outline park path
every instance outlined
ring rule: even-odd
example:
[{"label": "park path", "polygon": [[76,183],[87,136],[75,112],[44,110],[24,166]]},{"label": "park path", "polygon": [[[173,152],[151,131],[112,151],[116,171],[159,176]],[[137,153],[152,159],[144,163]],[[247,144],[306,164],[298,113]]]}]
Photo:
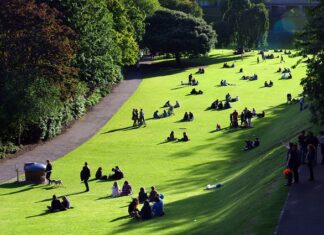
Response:
[{"label": "park path", "polygon": [[20,173],[23,173],[23,167],[25,162],[41,162],[45,163],[46,159],[53,160],[60,158],[79,146],[89,139],[102,128],[129,97],[134,93],[141,81],[141,73],[138,69],[137,71],[130,72],[126,75],[126,79],[120,82],[112,91],[109,95],[105,97],[83,117],[75,122],[74,124],[63,133],[27,152],[15,158],[2,160],[0,162],[0,183],[7,181],[16,177],[16,165]]},{"label": "park path", "polygon": [[[300,180],[298,184],[294,184],[291,188],[285,203],[275,235],[324,235],[324,165],[318,164],[314,167],[314,175],[315,181],[312,182],[308,181],[309,173],[307,166],[303,165],[300,169]],[[321,162],[321,157],[319,153],[317,160]]]}]

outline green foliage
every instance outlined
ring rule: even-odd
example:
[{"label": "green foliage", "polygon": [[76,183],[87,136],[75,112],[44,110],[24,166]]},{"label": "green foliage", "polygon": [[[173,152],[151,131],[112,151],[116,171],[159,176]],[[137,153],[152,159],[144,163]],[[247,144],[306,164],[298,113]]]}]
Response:
[{"label": "green foliage", "polygon": [[157,10],[153,16],[147,18],[147,25],[144,40],[145,45],[149,48],[152,53],[170,53],[174,54],[178,62],[182,54],[195,55],[204,54],[208,53],[215,43],[216,39],[216,34],[212,27],[206,23],[203,19],[193,17],[187,14],[181,12],[168,10]]},{"label": "green foliage", "polygon": [[193,16],[198,17],[202,17],[203,13],[202,9],[196,0],[159,0],[159,4],[160,3],[162,7],[172,10],[180,11]]},{"label": "green foliage", "polygon": [[302,53],[305,57],[309,54],[312,54],[312,58],[308,60],[307,69],[307,77],[304,78],[301,83],[304,88],[304,92],[311,104],[312,119],[315,123],[324,124],[324,105],[323,107],[324,99],[324,44],[323,40],[324,30],[324,1],[321,0],[319,5],[317,6],[309,12],[308,22],[306,27],[304,31],[300,36],[299,46],[303,47],[302,48]]},{"label": "green foliage", "polygon": [[[266,42],[267,34],[269,27],[269,18],[268,11],[263,3],[256,4],[252,4],[249,0],[229,0],[227,10],[224,14],[224,20],[229,27],[230,31],[230,41],[236,43],[238,48],[263,46]],[[227,41],[228,37],[227,36],[225,42]]]}]

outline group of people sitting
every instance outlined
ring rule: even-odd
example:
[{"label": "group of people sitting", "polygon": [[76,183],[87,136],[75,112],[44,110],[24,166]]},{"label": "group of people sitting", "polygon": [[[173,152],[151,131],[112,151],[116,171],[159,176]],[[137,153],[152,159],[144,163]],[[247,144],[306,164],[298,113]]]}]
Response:
[{"label": "group of people sitting", "polygon": [[[140,192],[139,193],[138,198],[133,198],[131,203],[129,204],[128,209],[128,214],[133,218],[147,220],[147,219],[151,219],[154,217],[159,217],[164,215],[165,214],[164,209],[163,199],[163,195],[158,193],[158,192],[154,186],[152,186],[149,195],[146,194],[144,187],[140,188]],[[143,204],[143,205],[140,211],[138,208],[139,204]],[[149,204],[152,203],[152,206]]]},{"label": "group of people sitting", "polygon": [[224,86],[235,85],[235,84],[226,83],[228,82],[225,80],[221,80],[220,85],[220,86]]},{"label": "group of people sitting", "polygon": [[258,75],[255,74],[251,76],[244,76],[244,75],[240,78],[243,80],[251,80],[249,81],[257,80],[258,79]]},{"label": "group of people sitting", "polygon": [[280,66],[278,70],[277,71],[277,72],[286,73],[290,73],[291,71],[291,69],[289,68],[285,68],[282,70]]},{"label": "group of people sitting", "polygon": [[227,63],[226,61],[223,65],[223,68],[234,68],[235,66],[234,62],[232,65],[227,64]]},{"label": "group of people sitting", "polygon": [[65,195],[62,198],[62,202],[58,199],[56,195],[53,195],[52,198],[51,206],[48,206],[49,213],[50,212],[54,212],[63,211],[71,208],[70,203],[70,202]]},{"label": "group of people sitting", "polygon": [[270,79],[269,83],[266,81],[265,80],[264,87],[272,87],[273,85],[273,83]]},{"label": "group of people sitting", "polygon": [[245,151],[250,150],[259,146],[260,144],[260,142],[258,138],[257,139],[256,137],[254,141],[250,140],[245,140],[245,146],[243,150]]},{"label": "group of people sitting", "polygon": [[205,70],[202,66],[201,69],[200,67],[196,73],[197,74],[204,74],[205,72]]},{"label": "group of people sitting", "polygon": [[234,112],[230,114],[230,126],[231,128],[235,128],[239,127],[238,120],[239,117],[241,121],[241,127],[246,128],[252,127],[252,123],[251,119],[256,116],[260,118],[264,117],[265,116],[265,112],[264,111],[261,113],[257,113],[255,109],[253,107],[252,111],[246,108],[241,112],[240,116],[236,110],[234,110]]},{"label": "group of people sitting", "polygon": [[199,90],[198,92],[195,88],[193,88],[190,93],[192,95],[196,95],[203,94],[203,91]]},{"label": "group of people sitting", "polygon": [[99,167],[96,172],[95,177],[98,180],[119,180],[123,178],[124,178],[124,174],[118,166],[115,166],[115,168],[112,168],[112,173],[107,176],[108,175],[103,175],[103,171],[102,167]]},{"label": "group of people sitting", "polygon": [[170,134],[168,138],[167,136],[167,141],[173,141],[177,140],[180,141],[185,142],[189,141],[189,139],[186,133],[187,132],[183,132],[183,137],[181,139],[177,139],[174,134],[174,130],[173,132],[172,130]]},{"label": "group of people sitting", "polygon": [[292,74],[290,72],[288,73],[283,73],[281,77],[281,79],[291,79],[292,78]]},{"label": "group of people sitting", "polygon": [[188,83],[183,83],[185,82],[181,81],[181,85],[188,85],[195,86],[199,84],[198,80],[195,79],[191,73],[188,77]]},{"label": "group of people sitting", "polygon": [[231,106],[230,102],[231,101],[235,99],[236,102],[238,100],[238,96],[236,101],[236,99],[237,98],[231,99],[230,100],[229,102],[227,99],[223,105],[223,102],[218,100],[218,99],[213,102],[210,107],[210,109],[214,109],[219,110],[227,109],[231,108]]},{"label": "group of people sitting", "polygon": [[185,112],[184,116],[182,120],[183,121],[193,121],[194,120],[194,116],[192,112],[187,113],[189,112]]},{"label": "group of people sitting", "polygon": [[163,110],[163,113],[161,114],[160,115],[158,110],[157,110],[153,113],[153,117],[154,119],[158,119],[168,117],[174,114],[173,109],[173,107],[171,107],[167,110]]}]

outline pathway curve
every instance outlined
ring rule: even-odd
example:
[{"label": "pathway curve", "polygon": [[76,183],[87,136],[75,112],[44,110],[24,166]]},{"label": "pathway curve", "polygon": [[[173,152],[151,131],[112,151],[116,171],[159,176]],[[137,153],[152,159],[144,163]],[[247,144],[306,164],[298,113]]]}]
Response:
[{"label": "pathway curve", "polygon": [[[312,182],[308,181],[309,173],[307,166],[303,165],[300,169],[300,181],[298,184],[294,184],[291,188],[284,207],[282,213],[276,233],[276,235],[323,235],[324,233],[324,193],[324,165],[318,164],[314,168],[314,173],[315,181]],[[321,157],[319,153],[317,160],[320,161]]]},{"label": "pathway curve", "polygon": [[121,81],[119,85],[113,89],[109,95],[105,97],[82,118],[76,122],[62,134],[55,137],[44,144],[38,146],[34,149],[23,154],[18,157],[0,161],[0,183],[10,180],[16,176],[15,166],[17,166],[21,174],[23,171],[24,162],[44,162],[45,164],[46,159],[54,160],[65,155],[82,144],[90,138],[102,128],[122,105],[133,93],[137,88],[141,81],[141,74],[139,70],[135,72],[132,72],[127,75],[125,80]]}]

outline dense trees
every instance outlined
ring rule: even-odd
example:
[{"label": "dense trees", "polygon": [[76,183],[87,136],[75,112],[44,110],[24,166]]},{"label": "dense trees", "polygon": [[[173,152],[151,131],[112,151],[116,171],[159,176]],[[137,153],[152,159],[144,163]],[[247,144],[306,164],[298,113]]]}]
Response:
[{"label": "dense trees", "polygon": [[174,54],[179,63],[181,55],[196,55],[208,53],[210,49],[214,46],[216,39],[216,35],[211,26],[207,24],[204,20],[190,16],[181,12],[168,10],[159,10],[152,16],[147,18],[147,25],[144,40],[145,45],[149,48],[151,52],[170,53]]},{"label": "dense trees", "polygon": [[159,0],[161,6],[171,10],[181,11],[185,13],[190,14],[196,17],[202,17],[203,13],[203,12],[196,0]]},{"label": "dense trees", "polygon": [[318,6],[311,10],[309,14],[308,24],[307,25],[304,32],[301,35],[301,41],[299,45],[303,47],[302,53],[306,56],[308,54],[312,54],[312,58],[308,62],[307,69],[307,77],[302,80],[301,84],[303,85],[305,94],[308,98],[311,103],[310,109],[312,113],[313,121],[320,124],[324,124],[324,57],[324,43],[323,39],[324,35],[324,0],[321,0]]},{"label": "dense trees", "polygon": [[224,15],[224,20],[228,25],[230,29],[230,41],[235,42],[238,48],[250,47],[262,45],[264,44],[269,26],[269,22],[268,11],[263,3],[257,4],[253,4],[248,0],[229,0],[227,10]]}]

